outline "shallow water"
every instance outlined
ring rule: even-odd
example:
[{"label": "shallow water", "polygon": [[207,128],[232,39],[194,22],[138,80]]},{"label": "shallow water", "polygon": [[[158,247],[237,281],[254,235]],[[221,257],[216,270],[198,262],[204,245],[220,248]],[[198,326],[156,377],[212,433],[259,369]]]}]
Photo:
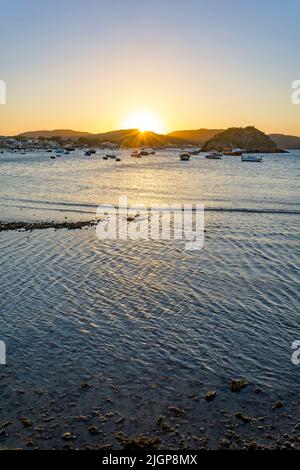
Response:
[{"label": "shallow water", "polygon": [[291,215],[256,215],[253,223],[253,214],[219,214],[208,218],[205,246],[200,252],[186,252],[181,241],[141,241],[107,242],[97,240],[94,228],[77,231],[35,231],[31,233],[6,232],[1,234],[2,249],[1,280],[3,296],[1,300],[1,336],[8,344],[8,361],[16,371],[18,379],[32,384],[52,380],[58,384],[72,379],[74,374],[105,372],[117,381],[129,384],[153,382],[158,375],[174,376],[183,381],[198,379],[203,383],[243,375],[253,382],[290,390],[299,386],[300,368],[291,364],[291,343],[299,337],[299,256],[298,217]]},{"label": "shallow water", "polygon": [[[161,400],[182,391],[202,387],[224,387],[231,377],[244,376],[252,383],[288,395],[300,389],[300,368],[291,363],[292,342],[299,339],[299,188],[298,179],[300,155],[266,156],[263,164],[244,164],[234,159],[212,162],[196,157],[188,164],[181,164],[168,153],[134,163],[125,156],[121,165],[94,157],[87,162],[78,156],[50,162],[43,156],[1,156],[1,220],[47,220],[51,212],[51,220],[93,216],[93,206],[99,203],[116,203],[119,193],[127,195],[130,201],[144,204],[201,201],[212,210],[206,213],[205,246],[200,252],[186,252],[182,241],[98,241],[94,228],[73,231],[51,229],[31,232],[1,232],[1,264],[0,339],[6,341],[8,366],[2,370],[2,406],[12,410],[17,388],[31,390],[41,387],[48,391],[49,399],[61,396],[81,381],[105,377],[122,388],[125,394],[147,394],[151,384],[162,384],[157,393]],[[74,208],[85,212],[65,212]],[[243,208],[253,211],[234,211]]]}]

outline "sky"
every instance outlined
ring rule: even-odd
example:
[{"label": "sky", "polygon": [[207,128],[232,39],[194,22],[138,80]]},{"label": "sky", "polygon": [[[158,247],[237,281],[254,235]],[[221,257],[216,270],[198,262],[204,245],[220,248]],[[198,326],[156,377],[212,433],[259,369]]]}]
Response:
[{"label": "sky", "polygon": [[0,135],[10,135],[29,130],[64,128],[94,132],[100,132],[129,127],[138,127],[143,116],[142,128],[148,125],[157,131],[166,132],[183,129],[212,128],[253,125],[264,131],[300,135],[300,105],[291,104],[291,83],[300,78],[300,0],[171,0],[0,0],[0,79],[6,83],[6,105],[0,105]]}]

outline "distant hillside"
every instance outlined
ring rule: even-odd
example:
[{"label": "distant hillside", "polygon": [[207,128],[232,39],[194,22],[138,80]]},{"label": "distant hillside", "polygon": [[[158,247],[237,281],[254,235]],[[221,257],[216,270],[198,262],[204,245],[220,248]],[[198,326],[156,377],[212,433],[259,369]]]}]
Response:
[{"label": "distant hillside", "polygon": [[192,145],[204,145],[203,150],[222,150],[229,147],[237,147],[246,148],[247,151],[274,152],[281,151],[277,149],[300,149],[300,137],[277,134],[272,134],[268,136],[253,127],[248,127],[244,128],[231,128],[225,131],[217,129],[204,129],[175,131],[165,135],[152,132],[146,132],[142,133],[137,129],[119,130],[96,134],[87,132],[76,131],[68,129],[43,130],[24,132],[16,137],[37,138],[52,138],[59,137],[63,139],[71,139],[75,141],[79,140],[83,143],[98,145],[97,143],[109,142],[117,144],[124,147],[134,148],[143,146],[156,147],[161,147],[171,145],[177,146]]},{"label": "distant hillside", "polygon": [[49,138],[60,137],[63,139],[67,139],[80,140],[82,143],[93,144],[108,142],[117,144],[121,146],[133,148],[142,146],[159,147],[170,145],[179,146],[190,143],[175,137],[159,134],[152,132],[146,132],[142,133],[137,129],[119,130],[96,134],[85,132],[61,129],[56,129],[54,130],[46,130],[25,132],[16,137],[39,138]]},{"label": "distant hillside", "polygon": [[275,144],[279,147],[283,149],[300,149],[300,137],[288,135],[278,134],[270,134],[269,136]]},{"label": "distant hillside", "polygon": [[91,135],[92,136],[93,134],[86,132],[77,131],[66,129],[56,129],[54,130],[45,130],[31,131],[25,132],[19,135],[20,137],[35,138],[43,137],[46,138],[51,138],[59,136],[62,138],[74,139]]},{"label": "distant hillside", "polygon": [[132,148],[144,146],[155,147],[160,147],[172,144],[173,145],[183,145],[187,143],[180,139],[173,137],[165,135],[155,133],[150,131],[141,133],[138,129],[130,129],[128,130],[121,130],[98,134],[95,134],[91,136],[88,136],[88,139],[92,138],[93,142],[96,138],[100,142],[112,142],[124,147],[128,147]]},{"label": "distant hillside", "polygon": [[285,152],[278,147],[266,134],[258,130],[254,127],[251,126],[243,128],[230,128],[220,133],[205,143],[202,151],[210,151],[212,150],[223,151],[229,148],[240,148],[244,149],[248,152],[275,153]]},{"label": "distant hillside", "polygon": [[219,133],[223,131],[224,130],[216,129],[200,129],[196,130],[189,130],[175,131],[168,134],[167,135],[171,137],[179,138],[193,144],[198,145],[202,145],[207,141],[212,138]]}]

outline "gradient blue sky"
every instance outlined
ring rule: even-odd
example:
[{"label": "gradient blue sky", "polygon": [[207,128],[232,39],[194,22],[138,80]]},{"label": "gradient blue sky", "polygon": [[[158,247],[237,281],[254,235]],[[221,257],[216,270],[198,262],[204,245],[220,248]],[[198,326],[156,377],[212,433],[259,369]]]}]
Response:
[{"label": "gradient blue sky", "polygon": [[267,132],[282,132],[300,135],[300,107],[291,104],[291,82],[300,78],[300,0],[294,0],[209,0],[154,0],[150,1],[124,0],[42,0],[0,0],[1,11],[0,38],[0,79],[5,81],[7,86],[7,104],[0,107],[0,134],[11,134],[31,129],[72,128],[97,132],[120,128],[130,114],[139,109],[148,110],[159,117],[165,131],[202,127],[219,128],[243,125],[254,125]]}]

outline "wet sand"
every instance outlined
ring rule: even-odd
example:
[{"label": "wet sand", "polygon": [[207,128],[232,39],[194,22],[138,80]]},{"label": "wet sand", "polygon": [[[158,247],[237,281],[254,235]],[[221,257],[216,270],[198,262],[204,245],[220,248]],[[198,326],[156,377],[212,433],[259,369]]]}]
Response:
[{"label": "wet sand", "polygon": [[0,232],[7,231],[21,230],[26,231],[39,230],[43,230],[51,228],[58,230],[59,229],[67,229],[71,230],[80,229],[84,227],[90,227],[96,224],[97,222],[93,220],[89,220],[85,221],[71,221],[57,222],[53,221],[49,222],[22,222],[24,221],[17,222],[0,222]]},{"label": "wet sand", "polygon": [[0,448],[39,449],[146,449],[300,449],[300,416],[297,396],[285,397],[284,401],[272,391],[261,389],[251,384],[239,392],[231,392],[229,384],[215,390],[214,398],[208,400],[207,389],[195,388],[188,391],[175,386],[172,393],[164,394],[165,378],[159,376],[157,382],[137,393],[111,382],[109,377],[86,377],[86,381],[80,381],[72,388],[56,394],[46,389],[27,390],[23,389],[7,390],[5,384],[10,374],[9,366],[6,371],[1,373],[1,389],[2,403],[0,433]]}]

